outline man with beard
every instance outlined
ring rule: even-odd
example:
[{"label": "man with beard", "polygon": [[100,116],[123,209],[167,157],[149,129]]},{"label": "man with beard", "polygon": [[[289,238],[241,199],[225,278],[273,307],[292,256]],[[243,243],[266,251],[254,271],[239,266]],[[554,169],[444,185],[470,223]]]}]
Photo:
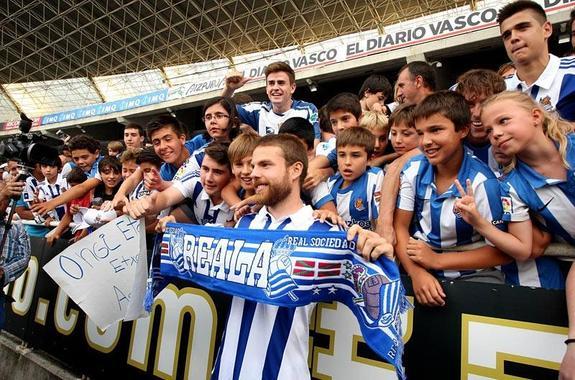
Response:
[{"label": "man with beard", "polygon": [[[308,354],[309,321],[314,305],[291,308],[274,306],[234,297],[227,323],[226,330],[212,374],[213,379],[249,378],[260,379],[305,379],[310,377],[307,361]],[[263,137],[253,152],[252,160],[253,170],[251,174],[259,198],[257,202],[263,205],[258,213],[243,216],[235,226],[241,228],[320,231],[338,230],[340,228],[317,220],[312,215],[313,209],[303,203],[300,196],[301,187],[307,171],[307,156],[304,147],[295,136],[285,135],[270,135]],[[359,251],[364,257],[373,260],[382,255],[393,257],[393,250],[390,244],[374,232],[365,230],[354,224],[348,232],[348,240],[357,237]]]}]

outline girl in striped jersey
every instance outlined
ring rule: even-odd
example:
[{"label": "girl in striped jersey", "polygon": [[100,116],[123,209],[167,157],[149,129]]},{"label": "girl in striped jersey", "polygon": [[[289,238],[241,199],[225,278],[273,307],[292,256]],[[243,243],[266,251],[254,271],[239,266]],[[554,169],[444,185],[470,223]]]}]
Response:
[{"label": "girl in striped jersey", "polygon": [[510,165],[511,170],[502,180],[502,201],[504,213],[503,219],[508,222],[508,232],[503,232],[492,227],[476,214],[473,192],[458,185],[462,196],[458,205],[463,217],[499,248],[517,261],[503,267],[507,282],[512,284],[550,288],[563,288],[564,284],[558,263],[555,259],[541,256],[546,247],[544,235],[532,226],[530,211],[556,237],[571,244],[575,243],[575,180],[573,170],[575,163],[574,135],[570,124],[551,116],[527,94],[518,92],[503,92],[487,99],[483,104],[482,119],[487,128],[492,129],[491,143],[507,156],[514,157]]},{"label": "girl in striped jersey", "polygon": [[[519,265],[516,272],[520,280],[530,270],[531,276],[543,281],[561,282],[558,272],[555,277],[547,275],[554,273],[545,269],[540,263],[544,259],[533,254],[530,212],[545,223],[550,232],[557,238],[575,246],[575,135],[571,124],[554,118],[547,113],[525,93],[515,92],[505,92],[491,97],[483,104],[482,121],[487,127],[492,129],[491,143],[506,154],[514,156],[512,163],[513,169],[504,179],[506,192],[502,198],[506,218],[509,222],[509,234],[499,234],[489,237],[503,250],[522,258],[533,259],[529,269]],[[565,284],[569,325],[567,347],[560,369],[560,379],[574,378],[575,373],[575,295],[575,268],[572,264]],[[474,215],[474,205],[472,194],[468,194],[459,203],[462,214]],[[496,231],[490,230],[491,234],[495,235]]]}]

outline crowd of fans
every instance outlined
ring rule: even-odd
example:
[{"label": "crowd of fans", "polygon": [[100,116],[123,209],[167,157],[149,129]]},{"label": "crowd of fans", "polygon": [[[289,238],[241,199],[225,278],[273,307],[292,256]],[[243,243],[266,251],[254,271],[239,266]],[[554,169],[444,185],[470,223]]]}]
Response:
[{"label": "crowd of fans", "polygon": [[[36,220],[37,224],[26,228],[31,236],[45,236],[49,244],[62,237],[75,242],[122,213],[145,218],[147,232],[162,231],[169,221],[234,226],[242,216],[260,209],[267,185],[252,176],[251,156],[263,135],[288,134],[297,137],[305,148],[309,164],[300,196],[317,211],[316,217],[376,231],[394,245],[399,264],[411,278],[417,303],[430,306],[444,306],[446,297],[440,279],[463,280],[565,289],[565,277],[557,259],[543,255],[552,240],[575,243],[573,203],[575,156],[573,125],[575,118],[575,58],[550,55],[546,44],[552,30],[543,9],[535,2],[519,0],[502,8],[498,19],[503,42],[511,62],[503,65],[499,73],[484,69],[473,69],[462,74],[451,89],[438,92],[434,68],[425,62],[410,62],[400,69],[394,87],[384,76],[372,75],[365,80],[358,95],[347,92],[337,94],[318,110],[313,104],[291,98],[296,88],[294,70],[282,61],[268,65],[265,72],[268,102],[234,101],[233,94],[249,80],[236,72],[227,75],[222,96],[206,102],[203,108],[204,131],[188,140],[181,122],[171,116],[159,116],[143,127],[134,123],[124,126],[124,141],[111,141],[104,150],[99,141],[85,134],[72,137],[61,150],[60,160],[39,162],[26,181],[26,189],[15,209],[21,219]],[[570,345],[561,371],[572,374],[575,363],[575,345]],[[3,181],[9,181],[19,173],[18,162],[8,161],[4,167]],[[571,319],[575,312],[573,275],[569,275],[567,293]]]}]

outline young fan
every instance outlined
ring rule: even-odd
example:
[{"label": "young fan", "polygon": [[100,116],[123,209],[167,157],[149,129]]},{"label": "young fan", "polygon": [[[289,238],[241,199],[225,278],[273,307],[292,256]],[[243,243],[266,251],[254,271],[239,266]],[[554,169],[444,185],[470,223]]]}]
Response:
[{"label": "young fan", "polygon": [[514,258],[518,262],[502,267],[509,283],[520,285],[536,286],[548,288],[564,288],[564,281],[557,261],[549,257],[538,257],[543,253],[545,246],[540,243],[546,240],[537,229],[533,230],[530,212],[536,214],[544,220],[547,229],[571,244],[575,243],[574,235],[571,231],[571,226],[575,219],[571,213],[574,209],[571,200],[575,193],[568,186],[570,179],[570,171],[575,162],[575,154],[569,156],[574,137],[571,125],[551,116],[532,100],[528,94],[517,92],[505,92],[492,96],[483,103],[482,120],[487,127],[493,130],[491,139],[492,143],[506,155],[514,158],[510,165],[514,168],[502,179],[504,212],[503,219],[508,222],[508,232],[504,232],[486,225],[486,221],[477,213],[475,195],[469,187],[465,190],[459,184],[462,200],[457,203],[462,216],[488,239],[500,249]]},{"label": "young fan", "polygon": [[338,172],[328,180],[328,187],[337,206],[337,210],[348,226],[357,224],[366,229],[373,229],[378,216],[380,188],[383,177],[383,173],[380,168],[372,168],[368,167],[369,158],[373,152],[375,138],[369,131],[363,128],[351,128],[340,133],[337,142],[337,150]]},{"label": "young fan", "polygon": [[494,224],[503,226],[499,183],[488,166],[464,149],[463,141],[467,136],[471,120],[469,109],[463,96],[451,91],[441,91],[428,96],[416,107],[414,117],[417,132],[420,136],[420,148],[424,154],[414,157],[404,168],[401,175],[401,183],[394,223],[397,237],[396,252],[401,263],[411,278],[416,299],[423,304],[433,306],[445,305],[445,294],[437,278],[473,280],[477,281],[503,283],[502,272],[491,268],[511,260],[492,246],[469,224],[463,220],[454,206],[460,194],[454,184],[455,179],[470,179],[474,193],[478,195],[478,209],[482,216]]}]

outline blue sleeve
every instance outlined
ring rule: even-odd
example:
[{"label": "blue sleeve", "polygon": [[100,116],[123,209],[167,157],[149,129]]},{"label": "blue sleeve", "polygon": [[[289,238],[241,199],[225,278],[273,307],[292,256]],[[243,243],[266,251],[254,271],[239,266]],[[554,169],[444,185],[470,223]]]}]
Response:
[{"label": "blue sleeve", "polygon": [[326,194],[326,195],[314,203],[312,206],[315,209],[319,209],[324,205],[329,202],[332,201],[335,203],[335,201],[332,195],[330,194]]},{"label": "blue sleeve", "polygon": [[565,74],[561,85],[560,94],[556,107],[557,111],[561,117],[569,121],[575,121],[575,75],[569,74]]},{"label": "blue sleeve", "polygon": [[160,174],[161,178],[165,181],[170,181],[172,180],[175,173],[171,173],[169,168],[167,164],[165,163],[163,163],[160,169]]},{"label": "blue sleeve", "polygon": [[191,154],[198,149],[209,143],[209,140],[205,138],[204,133],[202,133],[198,135],[187,141],[186,140],[185,146],[186,148],[189,152]]},{"label": "blue sleeve", "polygon": [[321,140],[321,131],[319,123],[319,116],[317,108],[315,105],[310,103],[310,111],[309,120],[311,124],[312,124],[314,129],[315,139]]},{"label": "blue sleeve", "polygon": [[337,149],[335,148],[329,152],[327,156],[329,163],[330,167],[337,173],[338,169],[337,160]]},{"label": "blue sleeve", "polygon": [[237,112],[241,122],[250,125],[258,133],[259,118],[259,114],[260,108],[255,109],[251,109],[254,103],[248,103],[241,105],[236,105]]},{"label": "blue sleeve", "polygon": [[501,230],[505,230],[505,224],[503,218],[502,191],[501,184],[498,180],[493,178],[494,179],[487,179],[483,184],[485,191],[487,197],[492,219],[491,222],[494,226]]}]

